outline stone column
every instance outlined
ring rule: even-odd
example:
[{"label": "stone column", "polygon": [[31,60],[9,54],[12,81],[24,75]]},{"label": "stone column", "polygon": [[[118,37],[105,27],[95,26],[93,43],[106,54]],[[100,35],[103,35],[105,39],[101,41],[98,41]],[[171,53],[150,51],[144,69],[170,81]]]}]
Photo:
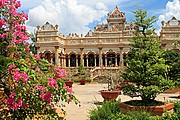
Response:
[{"label": "stone column", "polygon": [[59,64],[61,68],[62,66],[61,57],[59,55]]},{"label": "stone column", "polygon": [[64,62],[63,66],[66,67],[66,48],[64,48],[64,54],[63,61],[64,61],[63,64]]},{"label": "stone column", "polygon": [[50,53],[50,62],[52,65],[54,61],[53,60],[54,56],[53,53]]},{"label": "stone column", "polygon": [[103,63],[102,58],[102,47],[98,47],[99,51],[99,66],[102,67],[102,61]]},{"label": "stone column", "polygon": [[64,60],[64,56],[62,56],[62,67],[65,67]]},{"label": "stone column", "polygon": [[107,67],[107,55],[105,55],[105,67]]},{"label": "stone column", "polygon": [[89,64],[88,61],[89,63],[88,59],[88,55],[86,55],[86,59],[87,67],[89,67]]},{"label": "stone column", "polygon": [[119,47],[120,51],[120,57],[119,66],[122,67],[124,66],[123,57],[123,47]]},{"label": "stone column", "polygon": [[59,59],[59,53],[58,55],[59,50],[59,46],[54,46],[55,48],[55,64],[58,66],[60,66]]},{"label": "stone column", "polygon": [[76,55],[76,67],[78,67],[78,55]]},{"label": "stone column", "polygon": [[85,48],[80,48],[81,54],[80,58],[81,56],[81,61],[84,67],[83,53],[83,49]]}]

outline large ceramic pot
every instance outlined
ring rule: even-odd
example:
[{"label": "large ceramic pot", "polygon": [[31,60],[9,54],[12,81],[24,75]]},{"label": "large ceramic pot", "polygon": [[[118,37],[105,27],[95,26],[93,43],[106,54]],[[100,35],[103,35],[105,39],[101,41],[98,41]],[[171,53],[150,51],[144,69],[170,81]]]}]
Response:
[{"label": "large ceramic pot", "polygon": [[[126,113],[130,111],[145,111],[150,113],[151,115],[156,116],[156,115],[163,116],[166,112],[170,115],[174,113],[173,112],[174,104],[172,103],[164,103],[163,105],[155,106],[136,106],[130,105],[125,102],[121,102],[123,103],[120,103],[120,110],[124,113]],[[139,102],[141,102],[140,100]]]},{"label": "large ceramic pot", "polygon": [[80,79],[80,85],[85,85],[86,81],[87,80],[82,79],[81,81]]},{"label": "large ceramic pot", "polygon": [[73,81],[65,81],[65,83],[64,81],[65,85],[70,87],[71,88],[73,84]]},{"label": "large ceramic pot", "polygon": [[116,99],[119,95],[121,91],[119,90],[111,90],[113,91],[105,90],[100,90],[99,93],[100,91],[101,95],[104,99],[104,101],[116,101]]}]

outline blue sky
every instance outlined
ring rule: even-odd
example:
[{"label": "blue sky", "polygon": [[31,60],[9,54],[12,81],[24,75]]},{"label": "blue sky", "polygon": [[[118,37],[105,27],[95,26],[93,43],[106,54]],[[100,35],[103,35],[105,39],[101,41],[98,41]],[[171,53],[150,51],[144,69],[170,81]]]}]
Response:
[{"label": "blue sky", "polygon": [[20,11],[24,11],[29,15],[29,19],[26,23],[27,27],[29,31],[33,31],[36,27],[36,26],[45,24],[47,21],[53,25],[58,24],[60,32],[66,35],[69,33],[86,34],[89,30],[94,28],[97,24],[106,23],[107,12],[108,13],[113,11],[116,5],[117,5],[120,11],[125,12],[126,16],[127,22],[130,22],[130,19],[133,19],[134,17],[131,11],[135,11],[136,9],[135,5],[148,11],[149,15],[150,16],[154,15],[157,16],[157,22],[155,23],[155,27],[159,33],[161,25],[160,23],[162,20],[166,21],[170,19],[174,16],[178,19],[180,19],[180,0],[36,0],[32,2],[33,1],[27,0],[20,0],[22,4],[22,7],[18,10]]}]

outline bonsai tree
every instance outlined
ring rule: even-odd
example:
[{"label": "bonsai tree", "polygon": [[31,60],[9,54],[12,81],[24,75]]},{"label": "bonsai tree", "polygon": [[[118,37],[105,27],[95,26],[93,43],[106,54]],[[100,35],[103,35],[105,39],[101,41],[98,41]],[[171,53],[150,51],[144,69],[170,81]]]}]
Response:
[{"label": "bonsai tree", "polygon": [[80,83],[80,84],[84,85],[87,79],[90,78],[90,70],[85,68],[84,67],[81,61],[80,64],[78,68],[78,73],[79,77],[80,81],[79,79]]},{"label": "bonsai tree", "polygon": [[84,75],[85,74],[84,69],[82,62],[81,60],[79,67],[78,68],[78,74],[80,75]]},{"label": "bonsai tree", "polygon": [[169,69],[169,66],[165,64],[165,58],[164,60],[162,56],[163,51],[160,48],[160,41],[157,37],[154,31],[153,24],[156,20],[156,16],[148,17],[147,12],[147,11],[141,9],[137,9],[139,10],[133,12],[135,15],[135,20],[132,21],[135,26],[135,37],[132,38],[130,54],[126,61],[127,63],[127,67],[126,67],[122,76],[125,80],[128,80],[131,84],[125,85],[123,88],[123,93],[131,97],[141,97],[143,103],[153,102],[157,95],[161,93],[165,90],[172,87],[173,86],[173,82],[172,81],[168,79],[167,73]]}]

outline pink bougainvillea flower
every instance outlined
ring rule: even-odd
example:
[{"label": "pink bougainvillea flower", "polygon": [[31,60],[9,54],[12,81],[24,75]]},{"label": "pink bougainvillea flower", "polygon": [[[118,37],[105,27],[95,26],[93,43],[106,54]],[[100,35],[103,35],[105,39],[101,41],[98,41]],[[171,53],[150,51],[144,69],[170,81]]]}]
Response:
[{"label": "pink bougainvillea flower", "polygon": [[14,65],[10,65],[8,69],[9,74],[12,70],[13,69],[17,67]]},{"label": "pink bougainvillea flower", "polygon": [[39,67],[38,66],[34,69],[39,72],[41,71]]},{"label": "pink bougainvillea flower", "polygon": [[14,75],[14,79],[17,81],[15,82],[19,82],[21,74],[18,70],[15,70]]},{"label": "pink bougainvillea flower", "polygon": [[20,1],[17,1],[15,4],[16,9],[17,8],[21,7],[21,5]]},{"label": "pink bougainvillea flower", "polygon": [[57,110],[57,108],[55,108],[54,104],[51,104],[51,106],[53,110]]},{"label": "pink bougainvillea flower", "polygon": [[0,34],[0,38],[4,38],[8,36],[8,34],[6,33],[2,33],[4,34]]},{"label": "pink bougainvillea flower", "polygon": [[16,93],[12,93],[9,95],[10,96],[8,97],[13,99],[16,95]]},{"label": "pink bougainvillea flower", "polygon": [[1,28],[4,24],[6,27],[7,24],[8,23],[3,20],[5,19],[0,19],[0,26]]},{"label": "pink bougainvillea flower", "polygon": [[18,98],[17,105],[18,107],[22,107],[23,103],[21,98]]},{"label": "pink bougainvillea flower", "polygon": [[30,48],[28,47],[24,50],[27,52],[31,51],[30,50]]},{"label": "pink bougainvillea flower", "polygon": [[22,77],[23,82],[26,83],[27,83],[27,82],[29,78],[27,74],[25,73],[21,73],[17,70],[15,70],[14,75],[14,80],[15,78],[16,82],[19,82],[21,79]]},{"label": "pink bougainvillea flower", "polygon": [[18,108],[21,108],[23,106],[23,102],[21,98],[18,98],[16,102],[15,100],[16,94],[15,93],[11,93],[9,97],[6,99],[5,103],[8,107],[9,109],[14,110]]},{"label": "pink bougainvillea flower", "polygon": [[36,85],[36,88],[43,91],[47,88],[44,86]]},{"label": "pink bougainvillea flower", "polygon": [[68,86],[65,86],[66,91],[70,94],[72,94],[72,88]]},{"label": "pink bougainvillea flower", "polygon": [[23,78],[23,82],[26,83],[27,83],[27,82],[29,78],[27,74],[23,73],[21,73],[21,75]]},{"label": "pink bougainvillea flower", "polygon": [[35,54],[36,60],[40,60],[40,58],[39,54]]},{"label": "pink bougainvillea flower", "polygon": [[52,94],[49,92],[44,93],[44,92],[40,94],[40,98],[44,100],[43,101],[47,102],[47,104],[50,104],[51,100],[50,102]]},{"label": "pink bougainvillea flower", "polygon": [[72,102],[72,99],[69,98],[69,100],[68,98],[69,102]]},{"label": "pink bougainvillea flower", "polygon": [[6,6],[8,2],[8,0],[0,0],[0,9],[2,6]]},{"label": "pink bougainvillea flower", "polygon": [[48,78],[48,84],[51,88],[54,87],[58,88],[58,86],[56,80],[52,79],[53,78]]},{"label": "pink bougainvillea flower", "polygon": [[56,69],[57,73],[55,76],[57,78],[67,78],[67,72],[63,69],[58,68]]}]

